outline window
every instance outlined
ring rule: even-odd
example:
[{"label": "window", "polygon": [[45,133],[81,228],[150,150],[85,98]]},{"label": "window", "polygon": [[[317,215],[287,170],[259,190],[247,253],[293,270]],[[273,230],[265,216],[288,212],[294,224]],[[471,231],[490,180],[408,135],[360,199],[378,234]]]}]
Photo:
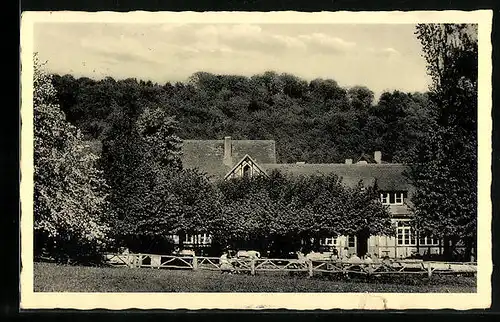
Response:
[{"label": "window", "polygon": [[330,237],[332,238],[327,238],[321,239],[320,244],[323,245],[329,246],[333,246],[337,244],[337,238],[336,238]]},{"label": "window", "polygon": [[382,204],[389,204],[389,193],[381,193],[381,200]]},{"label": "window", "polygon": [[210,244],[211,242],[211,237],[210,235],[205,233],[205,234],[194,235],[190,235],[186,234],[185,244]]},{"label": "window", "polygon": [[404,200],[404,197],[405,193],[403,192],[384,192],[380,194],[381,202],[381,203],[387,205],[402,205]]},{"label": "window", "polygon": [[211,242],[211,236],[207,234],[202,234],[204,235],[200,235],[200,238],[199,243],[202,244],[210,244]]},{"label": "window", "polygon": [[190,235],[186,234],[184,243],[189,244],[194,244],[195,242],[195,237],[194,235]]},{"label": "window", "polygon": [[419,240],[419,244],[420,246],[424,246],[439,245],[439,241],[437,238],[427,237],[420,237]]},{"label": "window", "polygon": [[398,222],[397,233],[397,245],[403,246],[410,245],[415,245],[416,243],[415,235],[413,231],[410,226],[409,226],[404,222]]},{"label": "window", "polygon": [[355,247],[355,236],[347,236],[348,247],[352,248]]}]

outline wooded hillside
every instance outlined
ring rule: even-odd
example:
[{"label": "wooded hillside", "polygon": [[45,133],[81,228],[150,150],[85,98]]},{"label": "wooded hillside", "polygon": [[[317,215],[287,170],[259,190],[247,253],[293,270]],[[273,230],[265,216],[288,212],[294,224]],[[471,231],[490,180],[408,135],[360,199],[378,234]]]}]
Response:
[{"label": "wooded hillside", "polygon": [[54,75],[53,80],[61,107],[70,122],[77,126],[87,138],[105,140],[114,121],[123,120],[124,113],[139,113],[148,106],[159,106],[165,110],[166,114],[174,116],[179,123],[178,136],[183,139],[220,139],[228,135],[236,139],[275,139],[279,163],[303,161],[310,163],[342,162],[347,158],[357,158],[362,152],[371,153],[376,150],[382,150],[384,161],[405,162],[430,124],[430,102],[427,93],[384,92],[376,103],[373,92],[365,87],[342,88],[332,79],[316,79],[309,82],[289,74],[279,74],[272,71],[249,77],[233,75],[219,75],[203,72],[194,73],[188,81],[162,85],[136,79],[116,80],[110,77],[100,80],[93,80],[85,77],[77,78],[70,75]]}]

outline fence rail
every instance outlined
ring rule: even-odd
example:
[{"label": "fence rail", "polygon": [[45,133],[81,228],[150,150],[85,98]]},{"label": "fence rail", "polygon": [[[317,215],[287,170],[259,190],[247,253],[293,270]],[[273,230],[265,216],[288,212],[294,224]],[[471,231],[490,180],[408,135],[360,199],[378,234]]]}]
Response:
[{"label": "fence rail", "polygon": [[[261,258],[253,259],[233,258],[228,260],[231,266],[230,270],[237,273],[249,273],[254,276],[258,272],[307,272],[310,277],[316,273],[339,274],[345,275],[354,274],[369,275],[414,274],[426,275],[430,277],[434,274],[477,274],[477,262],[445,262],[410,260],[393,260],[374,263],[356,263],[337,260],[279,259]],[[218,257],[161,255],[151,254],[104,254],[105,262],[112,266],[122,266],[134,268],[178,269],[199,270],[211,270],[220,271],[225,270]]]}]

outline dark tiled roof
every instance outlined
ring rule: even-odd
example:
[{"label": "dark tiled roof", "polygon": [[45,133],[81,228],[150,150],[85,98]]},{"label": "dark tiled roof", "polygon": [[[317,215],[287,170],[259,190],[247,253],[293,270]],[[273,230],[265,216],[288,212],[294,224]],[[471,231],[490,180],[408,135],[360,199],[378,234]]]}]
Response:
[{"label": "dark tiled roof", "polygon": [[288,174],[295,175],[329,174],[333,173],[343,178],[343,182],[349,186],[355,186],[361,179],[365,185],[373,185],[376,180],[379,189],[389,191],[409,190],[410,186],[403,174],[406,167],[401,164],[260,164],[261,167],[269,173],[275,169]]},{"label": "dark tiled roof", "polygon": [[230,171],[232,167],[246,155],[250,155],[255,162],[259,164],[268,163],[276,163],[275,140],[231,140],[232,150],[232,165],[224,165],[224,140],[184,140],[182,150],[182,163],[185,168],[197,168],[215,179],[222,179],[226,173]]}]

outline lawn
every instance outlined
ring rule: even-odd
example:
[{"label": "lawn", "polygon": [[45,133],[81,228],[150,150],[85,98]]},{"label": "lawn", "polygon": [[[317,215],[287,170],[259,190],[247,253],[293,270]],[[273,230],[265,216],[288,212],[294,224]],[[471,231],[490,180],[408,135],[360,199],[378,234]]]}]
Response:
[{"label": "lawn", "polygon": [[293,277],[286,274],[270,273],[260,273],[256,276],[244,275],[224,275],[217,271],[165,270],[145,268],[64,266],[48,263],[34,263],[34,284],[35,292],[329,292],[333,293],[350,292],[362,292],[415,293],[430,292],[449,293],[476,293],[476,277],[440,276],[433,276],[431,280],[426,277],[415,276],[401,277],[392,276],[383,280],[372,278],[371,280],[355,279],[339,281],[320,276],[309,278],[305,276],[297,276]]}]

